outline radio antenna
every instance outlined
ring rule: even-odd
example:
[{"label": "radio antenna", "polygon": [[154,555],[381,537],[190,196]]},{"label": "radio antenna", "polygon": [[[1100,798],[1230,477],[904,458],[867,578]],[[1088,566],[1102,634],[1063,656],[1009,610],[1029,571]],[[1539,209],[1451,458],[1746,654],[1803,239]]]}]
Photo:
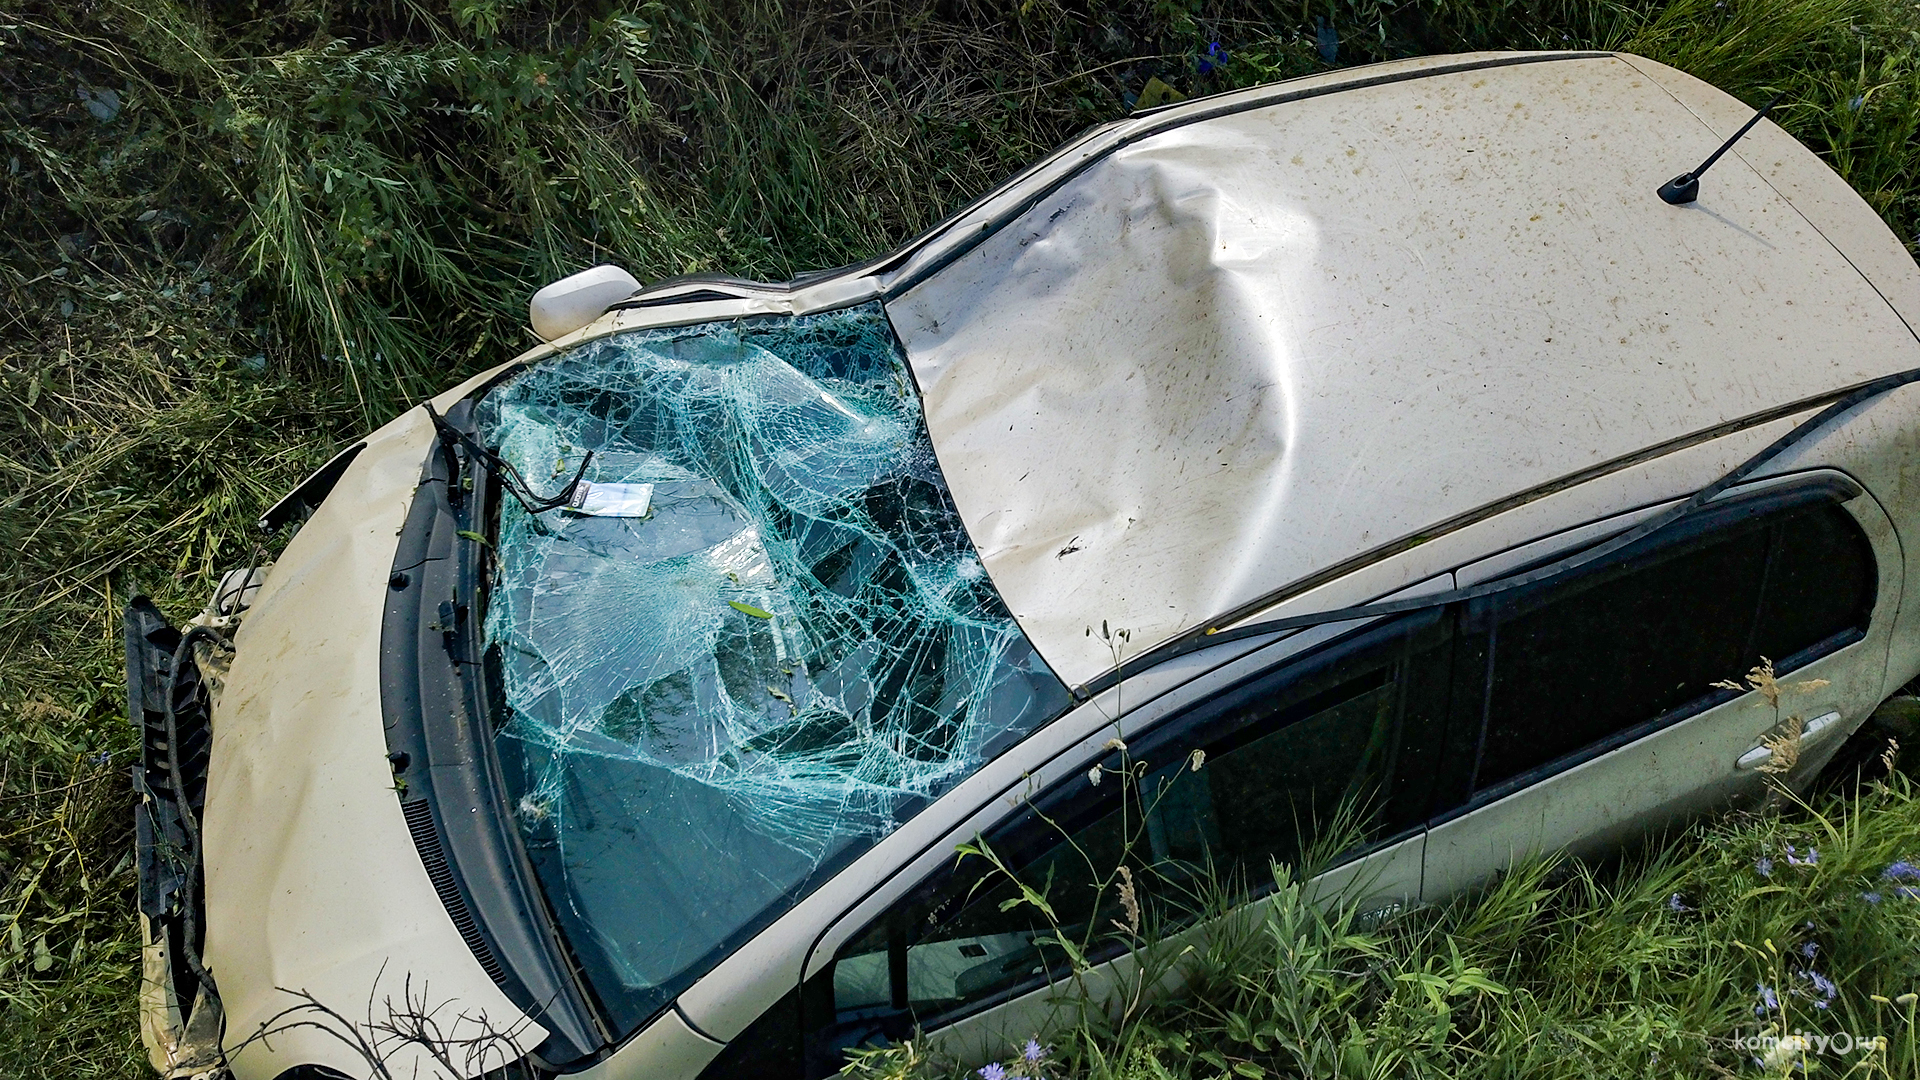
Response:
[{"label": "radio antenna", "polygon": [[1729,149],[1766,115],[1785,95],[1785,91],[1781,91],[1759,109],[1751,119],[1695,169],[1672,179],[1658,189],[1658,194],[1665,202],[1675,205],[1690,203],[1697,199],[1699,188],[1699,178]]}]

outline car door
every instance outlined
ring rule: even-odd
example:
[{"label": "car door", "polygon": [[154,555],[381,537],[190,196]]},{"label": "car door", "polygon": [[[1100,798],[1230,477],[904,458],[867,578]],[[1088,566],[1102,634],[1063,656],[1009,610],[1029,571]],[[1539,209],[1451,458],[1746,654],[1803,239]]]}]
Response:
[{"label": "car door", "polygon": [[[1844,474],[1827,470],[1752,486],[1620,552],[1551,579],[1470,602],[1460,609],[1457,684],[1479,681],[1479,694],[1456,694],[1448,768],[1466,779],[1465,799],[1429,824],[1422,899],[1441,900],[1528,856],[1554,851],[1595,852],[1712,807],[1763,791],[1764,737],[1796,721],[1806,730],[1792,780],[1806,777],[1875,706],[1884,680],[1889,628],[1900,599],[1901,555],[1885,512]],[[1769,660],[1780,681],[1778,708],[1762,693],[1725,687]],[[1470,566],[1459,571],[1463,585],[1479,576]]]},{"label": "car door", "polygon": [[1317,884],[1391,902],[1417,897],[1421,838],[1442,756],[1453,670],[1451,619],[1439,608],[1363,628],[1333,641],[1230,685],[1161,723],[1082,759],[1066,780],[1014,802],[1007,816],[982,837],[984,855],[959,859],[916,884],[880,911],[857,909],[846,917],[860,929],[825,939],[842,942],[823,965],[817,958],[801,995],[809,1076],[830,1074],[850,1047],[905,1038],[918,1028],[966,1059],[1002,1055],[1009,1040],[1046,1030],[1062,1002],[1049,987],[1069,977],[1075,952],[1094,966],[1074,989],[1095,996],[1132,973],[1125,953],[1136,929],[1175,932],[1205,916],[1209,897],[1255,898],[1272,887],[1271,863],[1333,865]]}]

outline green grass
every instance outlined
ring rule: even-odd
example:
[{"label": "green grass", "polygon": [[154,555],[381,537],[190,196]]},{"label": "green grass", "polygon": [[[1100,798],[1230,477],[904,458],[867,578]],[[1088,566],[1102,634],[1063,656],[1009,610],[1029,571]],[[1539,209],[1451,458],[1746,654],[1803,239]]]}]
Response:
[{"label": "green grass", "polygon": [[[257,544],[254,516],[342,442],[415,399],[525,348],[524,300],[536,285],[592,261],[619,261],[645,280],[698,270],[775,278],[871,256],[905,239],[1090,123],[1122,116],[1151,76],[1193,95],[1319,70],[1312,20],[1328,16],[1341,35],[1340,63],[1480,48],[1625,47],[1683,67],[1753,102],[1787,89],[1778,118],[1852,182],[1911,245],[1920,223],[1920,13],[1909,0],[1338,0],[1296,6],[1261,0],[699,0],[631,4],[456,0],[447,8],[404,0],[0,1],[0,581],[0,1077],[133,1077],[143,1072],[132,1020],[135,955],[126,768],[134,748],[119,671],[118,608],[138,589],[179,618],[200,607],[213,569],[241,564]],[[1516,1070],[1526,1023],[1566,1032],[1555,1068],[1585,1051],[1626,1070],[1634,1030],[1712,1032],[1711,1015],[1661,1004],[1671,970],[1652,965],[1602,1014],[1545,973],[1593,985],[1607,937],[1735,962],[1699,920],[1649,924],[1634,912],[1680,866],[1710,889],[1734,890],[1741,867],[1711,858],[1809,824],[1790,815],[1704,833],[1618,878],[1562,882],[1506,939],[1447,914],[1418,935],[1386,934],[1378,963],[1426,965],[1452,939],[1513,993],[1462,1000],[1459,1021]],[[1912,809],[1842,815],[1882,846],[1907,842]],[[1227,1020],[1171,1011],[1165,1030],[1221,1046]],[[1769,893],[1739,901],[1752,920],[1799,918],[1796,899]],[[1216,41],[1231,59],[1203,75],[1196,59]],[[1744,982],[1699,997],[1731,1010]]]},{"label": "green grass", "polygon": [[[1915,1021],[1920,976],[1920,896],[1901,897],[1885,872],[1920,849],[1920,797],[1907,774],[1788,813],[1749,814],[1703,823],[1604,868],[1547,862],[1520,867],[1480,894],[1364,930],[1350,910],[1309,905],[1292,875],[1277,872],[1278,889],[1257,921],[1205,939],[1195,952],[1175,956],[1185,943],[1127,941],[1153,973],[1175,959],[1193,972],[1189,994],[1120,1011],[1087,1011],[1050,1036],[1045,1066],[1037,1071],[1008,1056],[1009,1072],[1103,1080],[1206,1080],[1226,1076],[1503,1078],[1786,1075],[1786,1067],[1759,1069],[1740,1040],[1770,1032],[1885,1036],[1887,1045],[1871,1054],[1809,1055],[1825,1076],[1920,1077]],[[853,1073],[860,1080],[911,1080],[974,1075],[917,1046],[870,1053]],[[1777,1007],[1757,1016],[1765,986]],[[1833,983],[1830,996],[1812,975]]]}]

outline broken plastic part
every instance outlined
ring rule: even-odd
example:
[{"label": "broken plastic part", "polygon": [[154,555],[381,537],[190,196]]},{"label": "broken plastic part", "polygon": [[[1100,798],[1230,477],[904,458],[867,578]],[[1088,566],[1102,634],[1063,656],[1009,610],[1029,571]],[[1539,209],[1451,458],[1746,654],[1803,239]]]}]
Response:
[{"label": "broken plastic part", "polygon": [[509,499],[500,507],[497,578],[485,626],[507,711],[496,740],[519,825],[551,901],[597,989],[623,1027],[638,1022],[840,865],[1070,702],[1065,688],[1033,651],[989,581],[946,490],[900,348],[879,305],[872,304],[828,314],[626,333],[594,341],[537,364],[491,392],[480,404],[481,437],[532,482],[564,480],[591,449],[587,498],[616,485],[651,485],[644,517],[584,515],[564,508],[534,515]]}]

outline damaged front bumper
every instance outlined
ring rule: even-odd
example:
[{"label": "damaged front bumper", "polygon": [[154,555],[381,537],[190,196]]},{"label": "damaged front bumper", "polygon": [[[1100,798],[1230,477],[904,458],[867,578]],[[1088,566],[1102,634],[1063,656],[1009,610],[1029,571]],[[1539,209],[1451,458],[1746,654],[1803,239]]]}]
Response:
[{"label": "damaged front bumper", "polygon": [[142,958],[139,996],[141,1033],[152,1067],[169,1080],[208,1077],[224,1072],[222,1012],[213,981],[198,959],[206,933],[197,829],[204,806],[214,706],[229,649],[219,631],[232,627],[264,575],[264,568],[224,575],[209,607],[183,631],[171,626],[150,599],[136,595],[123,614],[129,716],[141,736],[140,762],[132,770]]}]

